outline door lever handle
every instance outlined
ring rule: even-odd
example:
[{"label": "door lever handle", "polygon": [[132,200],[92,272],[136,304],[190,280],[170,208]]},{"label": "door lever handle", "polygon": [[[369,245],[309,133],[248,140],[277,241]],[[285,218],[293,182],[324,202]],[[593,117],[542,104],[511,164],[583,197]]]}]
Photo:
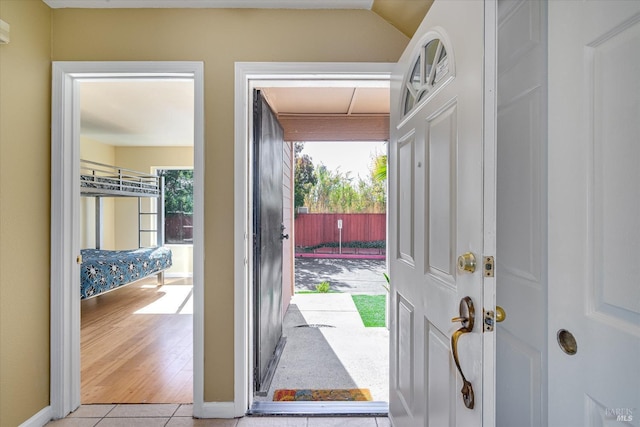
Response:
[{"label": "door lever handle", "polygon": [[289,239],[289,235],[288,234],[284,234],[284,231],[286,228],[284,224],[281,224],[281,231],[280,240],[283,241],[285,239]]},{"label": "door lever handle", "polygon": [[[465,406],[469,409],[474,409],[474,393],[472,385],[464,376],[459,360],[458,349],[458,341],[461,335],[472,331],[474,325],[475,311],[473,303],[470,297],[467,296],[460,300],[459,311],[459,317],[452,318],[452,322],[461,322],[462,326],[452,334],[451,341],[451,347],[454,359],[454,361],[463,381],[463,386],[461,390]],[[465,306],[467,315],[465,317]]]}]

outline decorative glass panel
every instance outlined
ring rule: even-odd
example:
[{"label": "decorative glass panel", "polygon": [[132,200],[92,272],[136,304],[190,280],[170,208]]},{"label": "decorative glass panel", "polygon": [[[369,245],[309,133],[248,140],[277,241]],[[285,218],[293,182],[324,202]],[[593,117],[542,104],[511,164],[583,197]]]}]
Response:
[{"label": "decorative glass panel", "polygon": [[418,57],[418,58],[415,63],[411,74],[410,83],[412,87],[415,91],[416,92],[420,89],[423,83],[422,84],[421,73],[421,57]]},{"label": "decorative glass panel", "polygon": [[411,72],[406,79],[403,108],[403,115],[406,115],[412,111],[421,100],[426,99],[431,92],[436,88],[442,85],[448,79],[442,79],[446,76],[450,75],[450,60],[446,49],[440,38],[435,38],[428,41],[421,50],[421,53],[412,65]]},{"label": "decorative glass panel", "polygon": [[426,44],[424,49],[426,60],[426,70],[425,75],[430,81],[429,76],[431,76],[432,70],[435,60],[438,48],[440,44],[440,40],[435,39]]},{"label": "decorative glass panel", "polygon": [[405,95],[405,100],[403,113],[406,114],[410,111],[412,110],[412,109],[415,104],[415,97],[407,87]]}]

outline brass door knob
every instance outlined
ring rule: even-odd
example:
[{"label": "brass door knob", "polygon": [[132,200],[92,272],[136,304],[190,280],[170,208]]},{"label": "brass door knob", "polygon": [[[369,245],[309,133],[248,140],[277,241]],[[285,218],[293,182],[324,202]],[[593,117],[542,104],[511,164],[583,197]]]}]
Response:
[{"label": "brass door knob", "polygon": [[457,261],[457,265],[458,271],[462,273],[467,272],[473,273],[476,268],[476,259],[474,253],[468,252],[459,256]]},{"label": "brass door knob", "polygon": [[498,306],[496,306],[496,311],[495,316],[496,322],[500,322],[504,321],[506,317],[506,313],[502,307]]}]

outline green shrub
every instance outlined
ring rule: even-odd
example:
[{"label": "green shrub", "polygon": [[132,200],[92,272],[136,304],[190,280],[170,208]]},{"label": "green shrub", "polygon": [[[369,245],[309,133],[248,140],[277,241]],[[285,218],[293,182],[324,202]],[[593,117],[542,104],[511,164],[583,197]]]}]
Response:
[{"label": "green shrub", "polygon": [[[342,245],[343,248],[367,248],[386,249],[386,241],[382,241],[366,241],[368,242],[361,241],[343,242]],[[339,247],[339,242],[326,242],[318,245],[303,247],[299,247],[302,251],[307,252],[313,252],[313,250],[324,247],[332,247],[336,248]]]},{"label": "green shrub", "polygon": [[317,292],[322,293],[328,293],[330,290],[330,282],[326,281],[324,281],[316,285],[316,288]]}]

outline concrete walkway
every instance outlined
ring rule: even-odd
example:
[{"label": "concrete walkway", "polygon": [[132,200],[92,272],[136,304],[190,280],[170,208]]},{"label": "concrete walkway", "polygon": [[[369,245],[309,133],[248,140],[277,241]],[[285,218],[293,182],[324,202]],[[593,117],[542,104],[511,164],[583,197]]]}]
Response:
[{"label": "concrete walkway", "polygon": [[274,389],[285,388],[312,388],[316,389],[339,388],[368,388],[371,392],[374,401],[388,401],[388,330],[384,328],[365,328],[349,293],[335,293],[331,294],[295,294],[284,320],[284,335],[288,339],[267,396],[256,400],[272,401]]}]

